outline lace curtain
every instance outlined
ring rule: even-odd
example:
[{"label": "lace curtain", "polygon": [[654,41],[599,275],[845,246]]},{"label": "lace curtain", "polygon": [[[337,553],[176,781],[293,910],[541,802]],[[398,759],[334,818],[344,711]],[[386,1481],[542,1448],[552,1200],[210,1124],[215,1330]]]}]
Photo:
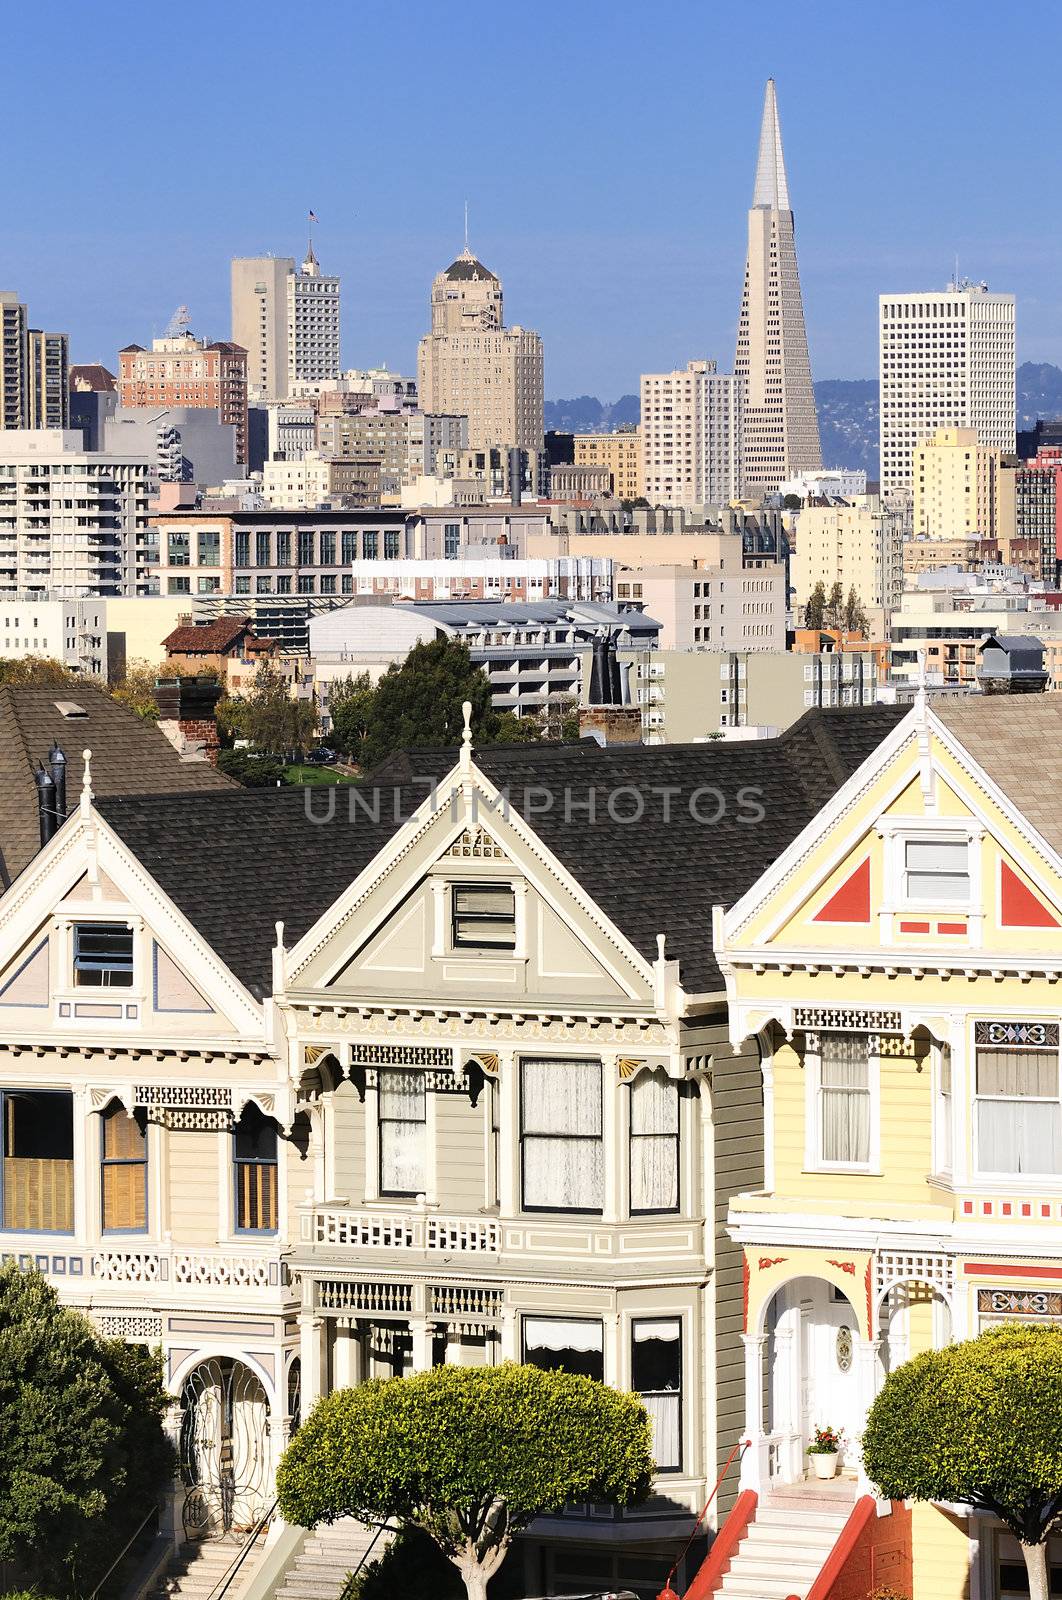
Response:
[{"label": "lace curtain", "polygon": [[602,1071],[600,1061],[563,1059],[523,1060],[521,1064],[522,1129],[524,1206],[543,1209],[600,1211],[603,1203],[604,1173],[602,1130]]},{"label": "lace curtain", "polygon": [[677,1317],[655,1320],[640,1320],[633,1323],[632,1364],[632,1382],[646,1406],[653,1428],[653,1452],[659,1470],[673,1470],[681,1468],[681,1377],[682,1361],[681,1322]]},{"label": "lace curtain", "polygon": [[1049,1174],[1062,1172],[1062,1111],[1059,1104],[1059,1067],[1057,1051],[982,1049],[977,1052],[976,1082],[977,1096],[977,1146],[979,1170],[1012,1173]]},{"label": "lace curtain", "polygon": [[398,1069],[381,1069],[379,1078],[380,1193],[414,1195],[424,1192],[426,1187],[426,1111],[424,1073]]},{"label": "lace curtain", "polygon": [[630,1095],[630,1205],[632,1212],[675,1211],[678,1207],[678,1153],[679,1111],[678,1088],[664,1073],[643,1073],[632,1082]]},{"label": "lace curtain", "polygon": [[868,1043],[866,1035],[844,1034],[823,1034],[821,1042],[820,1084],[821,1128],[821,1154],[824,1161],[855,1165],[868,1163],[870,1155],[870,1093]]}]

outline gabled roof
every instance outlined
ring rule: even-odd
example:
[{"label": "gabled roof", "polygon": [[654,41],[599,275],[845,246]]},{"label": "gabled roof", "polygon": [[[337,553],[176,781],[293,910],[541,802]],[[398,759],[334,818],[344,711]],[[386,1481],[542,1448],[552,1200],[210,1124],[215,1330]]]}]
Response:
[{"label": "gabled roof", "polygon": [[[39,824],[34,771],[45,759],[54,740],[67,756],[68,807],[76,804],[83,773],[82,750],[92,750],[91,779],[94,794],[103,797],[121,793],[171,796],[167,803],[172,817],[173,796],[207,792],[233,793],[236,786],[206,762],[184,760],[160,731],[96,688],[80,684],[49,688],[0,686],[0,886],[6,887],[34,856],[39,848]],[[60,707],[78,707],[85,715],[65,715]]]},{"label": "gabled roof", "polygon": [[232,617],[226,616],[202,625],[181,625],[174,629],[161,643],[170,653],[190,653],[211,654],[225,651],[241,640],[245,634],[253,630],[253,619],[247,616]]},{"label": "gabled roof", "polygon": [[1062,694],[988,696],[952,700],[943,698],[931,701],[931,711],[1052,847],[1062,855]]},{"label": "gabled roof", "polygon": [[[660,747],[514,746],[476,751],[475,764],[601,908],[649,961],[657,957],[657,934],[666,934],[668,959],[679,959],[682,983],[691,991],[713,989],[722,982],[712,954],[711,910],[737,900],[907,712],[905,707],[809,712],[779,739]],[[270,992],[274,924],[282,920],[288,949],[322,916],[426,797],[429,778],[438,782],[454,769],[456,751],[414,751],[376,775],[383,797],[378,822],[359,809],[352,823],[342,789],[331,821],[314,820],[328,809],[320,792],[310,805],[301,789],[189,797],[176,812],[170,802],[133,798],[103,800],[98,811],[252,993],[260,998]]]}]

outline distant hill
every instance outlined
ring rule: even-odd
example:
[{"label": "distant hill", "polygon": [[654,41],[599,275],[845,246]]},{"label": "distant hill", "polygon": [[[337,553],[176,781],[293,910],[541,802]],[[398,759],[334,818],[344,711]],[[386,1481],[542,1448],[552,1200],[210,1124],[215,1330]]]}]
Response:
[{"label": "distant hill", "polygon": [[[877,380],[822,380],[814,385],[819,420],[824,466],[864,469],[872,480],[878,477],[879,409]],[[639,397],[627,394],[611,405],[586,394],[575,399],[545,402],[546,427],[566,431],[596,432],[639,421]],[[1062,369],[1052,364],[1025,362],[1017,370],[1017,428],[1031,428],[1038,418],[1062,418]]]}]

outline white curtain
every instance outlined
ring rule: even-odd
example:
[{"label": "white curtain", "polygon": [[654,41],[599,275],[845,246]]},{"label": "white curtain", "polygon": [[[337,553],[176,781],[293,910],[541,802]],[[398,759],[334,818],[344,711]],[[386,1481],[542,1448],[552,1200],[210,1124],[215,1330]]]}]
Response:
[{"label": "white curtain", "polygon": [[632,1380],[645,1405],[653,1426],[653,1452],[659,1470],[677,1469],[681,1467],[681,1370],[682,1366],[681,1323],[678,1318],[636,1321],[633,1325],[632,1361]]},{"label": "white curtain", "polygon": [[663,1073],[643,1073],[632,1083],[630,1098],[630,1207],[635,1212],[672,1211],[678,1209],[678,1086]]},{"label": "white curtain", "polygon": [[977,1054],[977,1113],[978,1169],[1015,1174],[1052,1174],[1062,1171],[1062,1113],[1059,1102],[1059,1068],[1057,1051],[979,1050]]},{"label": "white curtain", "polygon": [[382,1192],[415,1195],[426,1189],[426,1113],[425,1082],[423,1073],[399,1069],[381,1069],[379,1076],[379,1116],[380,1188]]},{"label": "white curtain", "polygon": [[866,1035],[829,1034],[822,1036],[820,1079],[822,1160],[847,1164],[867,1164],[870,1153],[870,1096],[868,1042]]},{"label": "white curtain", "polygon": [[565,1210],[599,1211],[603,1205],[604,1175],[602,1128],[602,1074],[600,1061],[571,1059],[524,1059],[521,1064],[524,1205],[537,1208]]},{"label": "white curtain", "polygon": [[641,1395],[652,1424],[653,1440],[653,1453],[658,1469],[673,1469],[681,1466],[680,1431],[681,1401],[678,1393],[660,1393]]}]

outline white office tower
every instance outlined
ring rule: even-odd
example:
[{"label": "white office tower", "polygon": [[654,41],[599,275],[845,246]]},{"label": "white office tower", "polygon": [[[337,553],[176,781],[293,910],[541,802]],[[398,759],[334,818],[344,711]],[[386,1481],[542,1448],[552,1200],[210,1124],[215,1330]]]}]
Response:
[{"label": "white office tower", "polygon": [[641,417],[644,495],[652,506],[683,506],[724,505],[741,496],[741,408],[739,383],[734,375],[717,373],[714,361],[690,361],[684,371],[641,375]]},{"label": "white office tower", "polygon": [[287,278],[288,393],[296,383],[338,379],[340,368],[340,279],[322,274],[311,242],[300,271]]},{"label": "white office tower", "polygon": [[773,78],[767,83],[752,209],[748,213],[748,249],[734,369],[743,391],[743,492],[750,496],[776,492],[781,483],[798,473],[821,469],[822,460],[795,245],[794,220],[789,198]]},{"label": "white office tower", "polygon": [[884,495],[913,489],[913,451],[941,429],[973,428],[980,446],[1014,452],[1016,403],[1015,296],[989,293],[986,283],[951,282],[946,290],[912,294],[888,294],[880,296],[880,396],[881,486]]},{"label": "white office tower", "polygon": [[232,341],[247,350],[248,394],[255,400],[276,401],[298,392],[297,385],[316,382],[333,383],[340,373],[340,278],[322,274],[311,243],[299,272],[292,257],[235,258],[231,266]]}]

